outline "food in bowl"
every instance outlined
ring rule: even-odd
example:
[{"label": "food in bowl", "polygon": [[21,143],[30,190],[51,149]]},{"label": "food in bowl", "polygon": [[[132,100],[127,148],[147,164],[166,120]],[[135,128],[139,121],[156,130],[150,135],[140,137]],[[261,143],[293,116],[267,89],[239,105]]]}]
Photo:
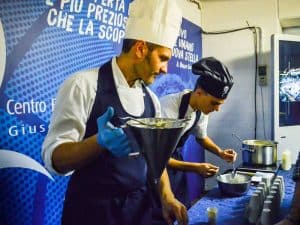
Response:
[{"label": "food in bowl", "polygon": [[143,118],[133,119],[128,120],[127,123],[130,127],[131,126],[143,128],[158,129],[169,129],[174,128],[183,127],[188,123],[185,123],[189,120],[183,119],[178,119],[160,118]]}]

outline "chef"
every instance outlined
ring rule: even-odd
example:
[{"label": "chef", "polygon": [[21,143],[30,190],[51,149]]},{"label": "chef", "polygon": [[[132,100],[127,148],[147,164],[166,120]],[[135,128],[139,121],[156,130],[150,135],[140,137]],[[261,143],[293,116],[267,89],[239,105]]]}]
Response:
[{"label": "chef", "polygon": [[178,36],[182,18],[182,13],[175,0],[134,0],[129,6],[129,17],[126,25],[124,41],[121,54],[98,68],[78,72],[66,80],[59,90],[54,111],[51,120],[48,133],[43,144],[42,156],[46,166],[50,171],[60,175],[71,175],[65,198],[62,219],[62,225],[136,225],[159,224],[173,224],[173,220],[177,219],[180,224],[187,224],[187,210],[173,195],[166,171],[162,174],[159,185],[159,195],[162,207],[160,220],[153,217],[155,209],[151,205],[146,177],[147,171],[147,166],[143,157],[131,158],[127,156],[131,152],[136,151],[123,129],[119,127],[120,123],[119,117],[130,116],[137,118],[142,117],[160,117],[160,102],[147,86],[153,82],[157,75],[167,72],[167,66],[172,54],[172,49]]},{"label": "chef", "polygon": [[187,182],[185,172],[194,172],[204,177],[208,177],[212,176],[218,172],[219,168],[213,164],[207,163],[187,162],[183,161],[182,152],[182,147],[189,134],[195,135],[197,141],[206,149],[215,154],[224,160],[233,163],[236,159],[236,152],[231,149],[221,149],[207,134],[208,114],[214,111],[219,111],[220,107],[225,101],[233,85],[233,79],[225,65],[212,56],[207,58],[204,58],[192,65],[192,72],[195,74],[200,76],[197,80],[196,85],[194,90],[186,90],[182,92],[164,96],[160,100],[162,107],[162,116],[169,118],[176,118],[180,119],[185,118],[190,118],[189,124],[187,126],[185,132],[171,158],[168,163],[168,173],[170,178],[172,189],[176,197],[188,207],[191,205],[188,194],[187,187]]}]

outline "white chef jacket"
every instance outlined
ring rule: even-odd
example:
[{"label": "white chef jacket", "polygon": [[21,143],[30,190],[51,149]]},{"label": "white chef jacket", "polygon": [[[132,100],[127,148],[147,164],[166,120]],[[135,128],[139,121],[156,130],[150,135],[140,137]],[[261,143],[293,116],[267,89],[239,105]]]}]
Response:
[{"label": "white chef jacket", "polygon": [[[86,125],[93,107],[96,95],[98,75],[99,68],[95,68],[88,70],[78,72],[68,78],[63,84],[58,92],[54,111],[52,115],[47,136],[44,141],[42,148],[42,156],[46,168],[53,173],[60,174],[52,167],[52,154],[55,148],[63,143],[70,142],[77,142],[83,140],[86,129]],[[141,116],[144,111],[144,103],[142,87],[142,81],[137,80],[133,86],[130,88],[124,76],[116,62],[116,58],[112,58],[112,67],[113,75],[119,97],[123,107],[128,114],[135,116]],[[160,103],[156,95],[148,88],[147,88],[153,101],[156,112],[156,117],[161,117]]]},{"label": "white chef jacket", "polygon": [[[179,109],[181,101],[183,95],[189,92],[191,92],[191,90],[184,90],[184,91],[177,93],[167,95],[160,98],[160,102],[162,107],[162,117],[169,118],[176,118],[176,120],[179,116]],[[207,130],[208,120],[209,116],[204,114],[205,113],[201,113],[201,115],[197,123],[191,132],[196,137],[201,139],[207,136]],[[192,127],[196,118],[196,113],[190,105],[189,105],[187,111],[185,115],[185,119],[190,117],[191,119],[185,129],[185,131],[186,131]]]}]

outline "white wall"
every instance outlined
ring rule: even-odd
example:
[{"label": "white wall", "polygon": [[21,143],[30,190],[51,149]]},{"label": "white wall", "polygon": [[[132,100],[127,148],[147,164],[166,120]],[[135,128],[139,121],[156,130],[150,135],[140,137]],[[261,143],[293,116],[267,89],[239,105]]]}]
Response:
[{"label": "white wall", "polygon": [[201,12],[199,8],[198,9],[198,4],[193,3],[188,1],[189,0],[177,0],[178,5],[182,8],[183,16],[188,20],[200,26],[201,26]]},{"label": "white wall", "polygon": [[[227,34],[215,35],[203,35],[203,56],[215,56],[226,64],[233,75],[235,84],[227,100],[219,112],[211,114],[211,116],[208,133],[221,147],[228,147],[233,148],[240,153],[236,165],[238,166],[242,161],[242,155],[239,149],[242,145],[236,138],[232,137],[232,133],[235,133],[243,139],[254,139],[254,130],[255,114],[254,110],[255,68],[254,45],[253,33],[249,30],[246,30]],[[271,139],[272,116],[271,109],[272,104],[271,99],[272,87],[270,83],[270,68],[271,64],[270,51],[271,44],[270,39],[271,35],[275,33],[281,33],[281,29],[278,18],[277,0],[207,0],[202,2],[203,7],[201,12],[202,16],[202,28],[206,31],[213,31],[228,30],[248,26],[247,23],[251,26],[261,27],[262,31],[261,50],[261,54],[259,58],[259,63],[267,64],[267,86],[257,86],[257,134],[256,139]],[[221,166],[222,171],[232,167],[211,154],[207,154],[206,157],[209,161],[216,162]]]},{"label": "white wall", "polygon": [[300,22],[300,12],[299,14],[300,8],[300,4],[299,0],[278,0],[278,4],[279,10],[278,9],[280,22],[282,27],[292,27],[299,26]]}]

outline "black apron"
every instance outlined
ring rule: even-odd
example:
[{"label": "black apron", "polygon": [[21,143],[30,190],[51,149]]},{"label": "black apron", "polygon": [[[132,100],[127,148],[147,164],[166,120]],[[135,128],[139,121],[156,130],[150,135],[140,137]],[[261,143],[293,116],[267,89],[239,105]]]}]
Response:
[{"label": "black apron", "polygon": [[[176,198],[188,208],[190,208],[191,204],[188,191],[186,172],[169,168],[167,168],[168,173],[172,190]],[[187,130],[181,138],[176,148],[171,157],[177,160],[184,161],[183,159],[182,148],[185,142],[188,138],[192,130],[196,125],[200,117],[201,113],[200,111],[196,111],[196,117],[194,122],[190,129]],[[191,92],[190,92],[183,95],[181,101],[179,108],[179,114],[178,119],[183,119],[188,109]]]},{"label": "black apron", "polygon": [[[115,157],[108,151],[100,155],[94,162],[74,172],[71,177],[65,198],[62,222],[63,225],[148,225],[152,224],[152,211],[151,198],[147,185],[147,166],[143,157],[139,156],[135,158],[123,157]],[[115,115],[111,121],[115,126],[119,126],[122,122],[117,118],[127,116],[131,116],[123,108],[118,95],[114,81],[112,72],[111,61],[102,66],[99,71],[96,97],[90,117],[87,123],[85,138],[89,137],[97,133],[97,118],[103,114],[110,105],[115,109]],[[155,109],[151,97],[143,85],[145,109],[141,117],[155,117]],[[130,130],[126,130],[127,135],[131,136]],[[135,148],[138,147],[133,143]]]}]

